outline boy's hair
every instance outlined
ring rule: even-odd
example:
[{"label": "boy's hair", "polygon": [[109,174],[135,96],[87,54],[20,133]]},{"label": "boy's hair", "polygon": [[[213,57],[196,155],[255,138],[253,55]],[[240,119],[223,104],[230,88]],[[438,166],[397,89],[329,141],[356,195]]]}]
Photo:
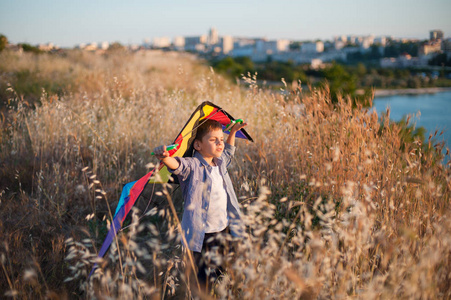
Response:
[{"label": "boy's hair", "polygon": [[202,138],[208,133],[214,130],[220,129],[221,130],[222,130],[222,126],[221,123],[215,120],[213,120],[209,119],[209,120],[204,121],[197,129],[195,140],[203,141],[202,140]]}]

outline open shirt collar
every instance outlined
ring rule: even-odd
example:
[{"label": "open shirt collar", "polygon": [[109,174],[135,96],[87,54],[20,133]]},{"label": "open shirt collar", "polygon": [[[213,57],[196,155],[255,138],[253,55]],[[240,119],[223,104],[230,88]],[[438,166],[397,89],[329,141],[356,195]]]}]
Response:
[{"label": "open shirt collar", "polygon": [[[203,157],[199,152],[195,151],[194,153],[194,157],[198,158],[199,160],[205,167],[210,168],[212,167]],[[222,161],[221,157],[218,158],[214,157],[213,160],[217,166],[221,166],[222,162]]]}]

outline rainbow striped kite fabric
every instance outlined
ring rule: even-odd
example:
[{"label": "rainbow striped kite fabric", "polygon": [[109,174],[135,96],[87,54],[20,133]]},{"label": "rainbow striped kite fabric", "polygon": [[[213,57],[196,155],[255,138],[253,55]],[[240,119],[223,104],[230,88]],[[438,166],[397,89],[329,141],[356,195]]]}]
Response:
[{"label": "rainbow striped kite fabric", "polygon": [[[171,175],[164,164],[160,163],[160,165],[138,180],[133,182],[127,183],[123,188],[120,199],[113,218],[110,229],[106,237],[98,254],[99,259],[103,257],[113,241],[121,227],[126,217],[133,206],[148,184],[163,183],[168,182]],[[193,142],[196,135],[197,129],[205,120],[215,120],[221,123],[224,129],[234,118],[220,107],[210,102],[206,101],[199,105],[192,114],[187,122],[174,141],[178,146],[169,152],[172,157],[188,157],[193,155]],[[252,139],[244,129],[237,132],[236,137],[252,141]],[[161,179],[157,183],[152,176],[157,168]],[[89,276],[91,276],[97,265],[94,266]]]}]

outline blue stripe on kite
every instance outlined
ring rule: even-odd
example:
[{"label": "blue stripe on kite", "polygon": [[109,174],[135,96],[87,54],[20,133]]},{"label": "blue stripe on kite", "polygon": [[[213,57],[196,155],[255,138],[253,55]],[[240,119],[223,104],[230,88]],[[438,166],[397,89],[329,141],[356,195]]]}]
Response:
[{"label": "blue stripe on kite", "polygon": [[134,185],[137,181],[135,181],[133,182],[127,183],[123,188],[120,199],[118,203],[116,211],[113,218],[115,218],[118,212],[121,208],[125,206],[129,199],[130,192]]}]

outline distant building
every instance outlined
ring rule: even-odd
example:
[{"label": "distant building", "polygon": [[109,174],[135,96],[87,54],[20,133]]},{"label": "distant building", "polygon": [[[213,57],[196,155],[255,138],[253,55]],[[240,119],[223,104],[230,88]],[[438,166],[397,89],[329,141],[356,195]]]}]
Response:
[{"label": "distant building", "polygon": [[295,63],[299,63],[298,60],[298,59],[301,55],[299,51],[293,51],[289,52],[282,52],[271,56],[274,61],[285,62],[291,61]]},{"label": "distant building", "polygon": [[196,46],[195,44],[193,51],[198,52],[205,52],[207,49],[205,44],[197,44]]},{"label": "distant building", "polygon": [[245,38],[234,38],[233,50],[229,52],[229,56],[230,55],[234,57],[239,57],[246,56],[250,57],[254,54],[256,41],[255,39]]},{"label": "distant building", "polygon": [[173,42],[173,46],[176,48],[174,49],[180,50],[184,49],[185,45],[185,38],[181,36],[176,36],[178,37],[174,37]]},{"label": "distant building", "polygon": [[442,43],[438,40],[432,40],[430,41],[425,43],[420,46],[419,50],[419,54],[422,55],[427,55],[431,53],[434,53],[441,52]]},{"label": "distant building", "polygon": [[234,57],[241,57],[246,56],[251,57],[254,53],[254,45],[245,45],[247,46],[237,47],[234,46],[233,50],[229,53],[229,54]]},{"label": "distant building", "polygon": [[98,49],[98,44],[94,42],[93,42],[89,44],[84,47],[83,49],[87,51],[94,51]]},{"label": "distant building", "polygon": [[188,37],[185,37],[185,46],[189,46],[199,44],[205,44],[206,42],[206,36],[204,35],[200,36]]},{"label": "distant building", "polygon": [[202,36],[186,37],[185,38],[185,50],[190,51],[205,51],[205,45],[207,42],[207,36],[205,35],[200,35]]},{"label": "distant building", "polygon": [[442,45],[442,51],[443,51],[448,54],[448,58],[450,54],[451,56],[451,38],[447,38],[449,39],[443,40]]},{"label": "distant building", "polygon": [[261,54],[269,54],[277,53],[277,47],[275,42],[271,42],[266,40],[267,39],[257,39],[255,43],[255,52]]},{"label": "distant building", "polygon": [[347,57],[347,56],[346,52],[337,50],[330,50],[332,51],[323,52],[315,56],[323,62],[328,62],[340,60],[342,61],[346,61]]},{"label": "distant building", "polygon": [[6,46],[6,49],[10,49],[8,50],[13,51],[19,54],[22,54],[23,52],[23,47],[21,45],[17,44],[8,43]]},{"label": "distant building", "polygon": [[214,46],[208,50],[215,54],[219,54],[222,53],[222,48],[219,46]]},{"label": "distant building", "polygon": [[430,40],[432,41],[439,40],[443,40],[444,36],[444,35],[442,30],[431,30],[430,33]]},{"label": "distant building", "polygon": [[256,40],[255,39],[247,38],[234,38],[234,48],[239,48],[248,46],[255,45]]},{"label": "distant building", "polygon": [[389,57],[391,58],[384,58],[380,59],[380,66],[383,68],[392,68],[397,67],[397,59],[393,57]]},{"label": "distant building", "polygon": [[356,36],[351,36],[351,35],[347,37],[347,42],[351,44],[358,44],[359,40],[360,39]]},{"label": "distant building", "polygon": [[101,43],[100,42],[100,47],[102,50],[106,50],[108,49],[110,45],[109,46],[109,42],[105,41]]},{"label": "distant building", "polygon": [[311,64],[310,64],[313,69],[319,69],[324,67],[323,61],[320,59],[312,59]]},{"label": "distant building", "polygon": [[[236,38],[232,49],[234,50],[229,51],[229,55],[236,57],[240,57],[245,56],[250,57],[252,61],[257,62],[262,62],[267,61],[270,57],[275,60],[286,61],[285,59],[286,55],[285,54],[289,49],[290,41],[285,39],[275,40],[270,41],[266,39],[246,39]],[[228,48],[224,48],[224,53],[227,53]]]},{"label": "distant building", "polygon": [[155,48],[166,48],[171,46],[171,42],[169,37],[155,37],[154,39],[153,37],[152,46]]},{"label": "distant building", "polygon": [[208,39],[208,44],[211,45],[215,45],[219,43],[219,38],[217,30],[215,28],[211,28],[209,32]]},{"label": "distant building", "polygon": [[368,36],[364,37],[361,37],[360,41],[359,39],[359,44],[362,49],[367,49],[371,47],[374,43],[375,38],[373,37],[375,36]]},{"label": "distant building", "polygon": [[374,43],[384,47],[385,46],[387,42],[387,38],[385,37],[377,37],[374,39]]},{"label": "distant building", "polygon": [[277,40],[276,41],[276,47],[278,52],[284,52],[289,50],[289,48],[291,41],[286,39],[279,39]]},{"label": "distant building", "polygon": [[38,49],[44,51],[50,51],[56,49],[57,49],[59,48],[52,43],[48,43],[46,44],[42,44],[38,45]]},{"label": "distant building", "polygon": [[347,43],[341,40],[335,40],[333,45],[334,47],[334,49],[339,50],[345,47],[346,44]]},{"label": "distant building", "polygon": [[334,42],[336,42],[347,43],[347,39],[346,35],[342,35],[338,36],[335,36],[334,38]]},{"label": "distant building", "polygon": [[233,50],[234,48],[234,41],[232,36],[223,36],[222,39],[222,50],[223,54],[227,54]]},{"label": "distant building", "polygon": [[426,56],[420,57],[412,57],[412,56],[408,54],[404,54],[397,58],[383,58],[380,60],[380,64],[382,68],[398,68],[419,67],[424,67],[428,65],[428,59],[430,59]]},{"label": "distant building", "polygon": [[324,43],[320,41],[316,41],[318,42],[311,42],[303,43],[301,46],[301,52],[304,53],[320,53],[324,51]]}]

